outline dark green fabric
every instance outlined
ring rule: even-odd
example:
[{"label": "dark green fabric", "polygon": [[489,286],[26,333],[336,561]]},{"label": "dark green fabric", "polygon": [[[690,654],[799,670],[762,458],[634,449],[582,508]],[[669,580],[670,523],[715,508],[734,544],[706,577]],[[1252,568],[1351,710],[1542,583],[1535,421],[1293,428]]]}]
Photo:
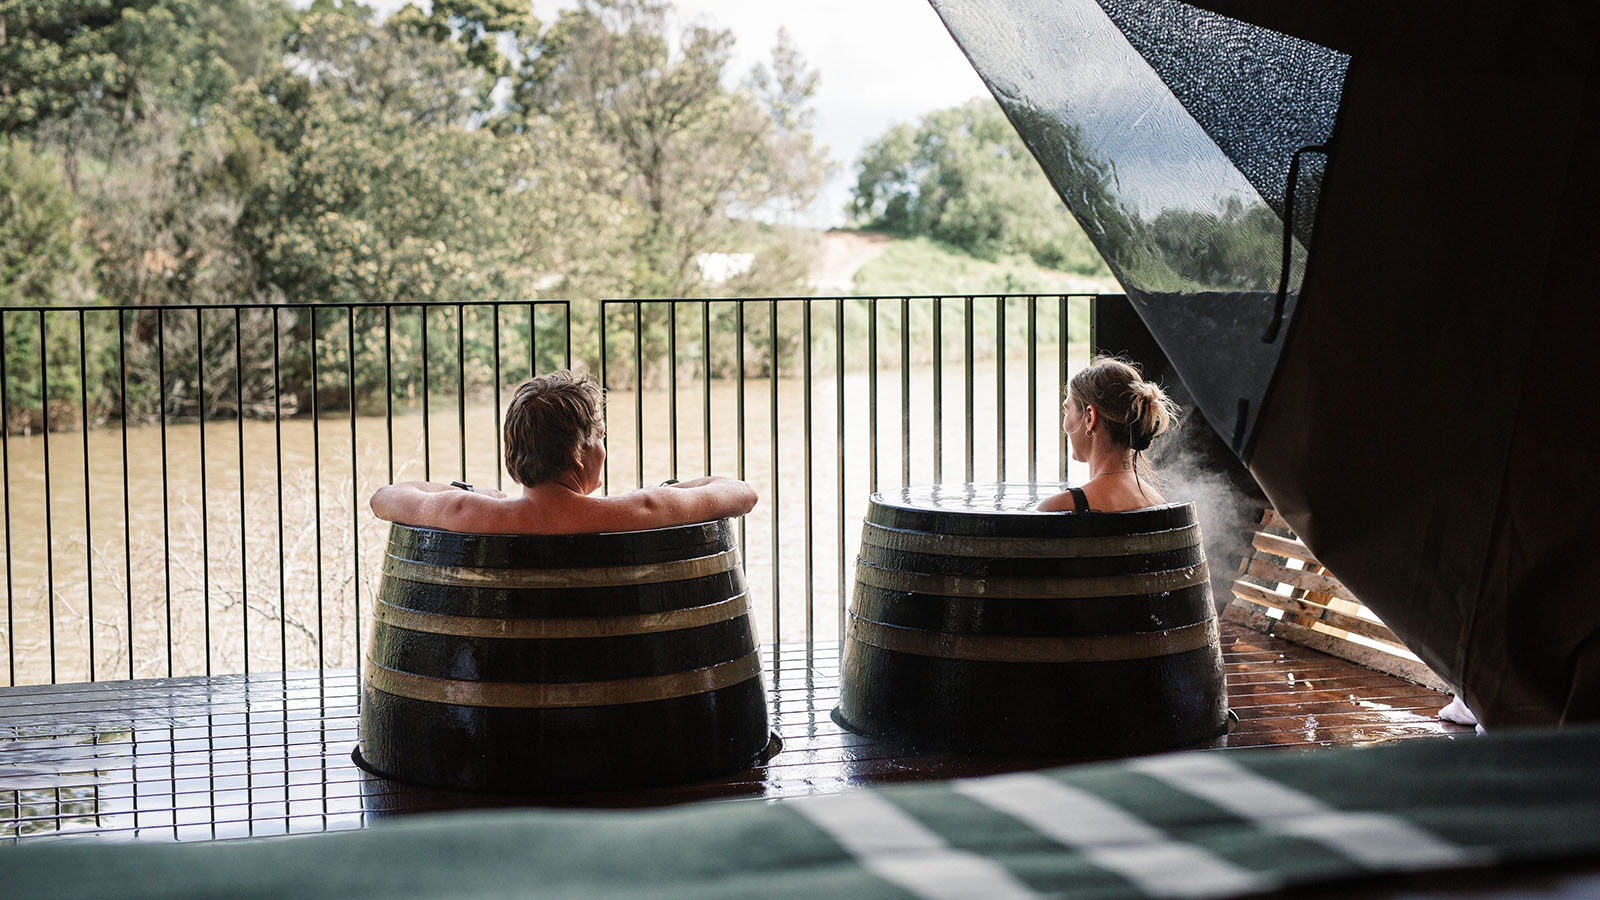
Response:
[{"label": "dark green fabric", "polygon": [[[646,812],[526,811],[419,816],[352,832],[187,844],[125,843],[66,838],[0,849],[0,894],[7,898],[212,898],[216,897],[555,898],[902,898],[917,894],[879,876],[804,814],[799,804],[829,802],[825,797],[773,803],[725,802]],[[1370,867],[1312,838],[1285,836],[1271,809],[1228,810],[1156,771],[1187,759],[1232,768],[1288,788],[1304,803],[1326,805],[1333,818],[1390,817],[1464,851],[1477,864],[1552,863],[1600,857],[1600,728],[1496,734],[1480,738],[1416,740],[1370,748],[1320,751],[1201,752],[1052,770],[1044,777],[1115,807],[1154,829],[1159,841],[1199,848],[1275,886],[1298,888],[1410,868],[1403,864]],[[991,861],[1017,882],[1042,896],[1138,897],[1151,895],[1131,878],[972,796],[971,784],[941,783],[881,789],[871,794],[956,851]],[[927,857],[906,857],[914,867]]]}]

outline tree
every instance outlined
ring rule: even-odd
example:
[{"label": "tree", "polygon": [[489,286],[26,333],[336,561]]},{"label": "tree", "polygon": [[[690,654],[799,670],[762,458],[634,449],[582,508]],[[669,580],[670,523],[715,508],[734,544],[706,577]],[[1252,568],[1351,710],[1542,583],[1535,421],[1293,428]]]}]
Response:
[{"label": "tree", "polygon": [[[704,290],[696,259],[705,252],[745,251],[762,241],[761,217],[774,218],[809,204],[825,173],[825,154],[812,143],[806,110],[817,82],[785,35],[780,35],[770,72],[762,68],[738,89],[725,85],[734,40],[731,32],[696,24],[685,28],[674,45],[668,34],[671,6],[649,0],[582,0],[577,9],[563,13],[542,39],[542,56],[515,90],[530,113],[547,115],[559,125],[577,121],[612,150],[625,176],[621,197],[630,209],[631,261],[623,288],[647,296],[688,296]],[[776,262],[784,255],[767,253],[753,268],[770,288],[792,285],[800,272]]]},{"label": "tree", "polygon": [[77,223],[80,213],[78,201],[66,185],[60,155],[36,150],[24,141],[9,137],[0,139],[0,306],[42,306],[89,303],[94,294],[89,265],[91,257],[81,239]]},{"label": "tree", "polygon": [[[531,13],[531,4],[522,0],[435,0],[425,14],[413,3],[402,7],[389,22],[392,27],[408,28],[441,44],[456,47],[464,61],[486,73],[491,89],[503,78],[515,75],[517,63],[533,54],[540,30],[540,23]],[[486,91],[480,99],[487,112],[493,99]],[[500,49],[501,41],[510,41],[513,48],[509,55]]]},{"label": "tree", "polygon": [[849,213],[867,227],[904,235],[921,234],[951,243],[977,256],[990,259],[1001,253],[1027,253],[1042,265],[1090,274],[1104,273],[1103,263],[1005,116],[992,101],[984,99],[927,114],[916,126],[897,124],[865,149],[857,161],[857,178]]},{"label": "tree", "polygon": [[500,201],[513,186],[508,160],[487,131],[469,127],[483,76],[435,42],[339,11],[307,14],[288,42],[297,64],[245,86],[237,100],[237,129],[261,138],[263,145],[262,173],[249,194],[241,225],[247,231],[263,284],[277,288],[292,302],[451,301],[518,296],[529,289],[504,266],[505,223]]},{"label": "tree", "polygon": [[75,187],[78,146],[85,140],[130,129],[157,108],[177,108],[190,117],[221,101],[238,82],[279,63],[276,38],[288,24],[288,7],[280,0],[0,0],[0,132],[23,135],[43,128],[56,130],[54,138],[66,148],[67,181]]}]

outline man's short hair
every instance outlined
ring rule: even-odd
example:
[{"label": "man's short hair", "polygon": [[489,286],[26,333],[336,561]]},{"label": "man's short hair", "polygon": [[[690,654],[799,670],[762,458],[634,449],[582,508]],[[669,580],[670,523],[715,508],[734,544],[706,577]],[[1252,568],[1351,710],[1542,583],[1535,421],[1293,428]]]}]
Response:
[{"label": "man's short hair", "polygon": [[504,458],[507,471],[515,481],[524,486],[534,486],[572,468],[574,451],[588,445],[600,437],[603,420],[603,394],[593,382],[566,369],[533,378],[518,387],[507,411],[504,423]]}]

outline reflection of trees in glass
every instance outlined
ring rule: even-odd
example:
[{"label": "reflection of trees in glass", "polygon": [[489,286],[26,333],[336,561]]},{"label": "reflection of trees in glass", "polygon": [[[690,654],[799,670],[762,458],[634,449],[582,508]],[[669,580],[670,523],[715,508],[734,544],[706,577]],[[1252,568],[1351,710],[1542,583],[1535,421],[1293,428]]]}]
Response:
[{"label": "reflection of trees in glass", "polygon": [[1115,167],[1088,148],[1078,125],[1023,103],[1008,103],[1006,109],[1061,195],[1120,280],[1132,289],[1156,292],[1183,292],[1274,288],[1279,277],[1282,230],[1281,219],[1262,201],[1246,203],[1233,196],[1219,203],[1216,211],[1172,206],[1147,219],[1117,197]]},{"label": "reflection of trees in glass", "polygon": [[1167,268],[1198,290],[1260,290],[1276,286],[1281,265],[1282,222],[1264,202],[1247,204],[1232,196],[1216,211],[1174,208],[1164,209],[1147,224],[1148,232]]}]

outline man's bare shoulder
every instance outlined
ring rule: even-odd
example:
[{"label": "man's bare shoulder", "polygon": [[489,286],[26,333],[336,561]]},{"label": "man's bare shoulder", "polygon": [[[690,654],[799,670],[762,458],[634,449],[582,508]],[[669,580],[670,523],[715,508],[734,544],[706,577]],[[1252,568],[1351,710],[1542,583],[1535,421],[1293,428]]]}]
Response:
[{"label": "man's bare shoulder", "polygon": [[492,516],[495,525],[504,532],[537,535],[563,535],[639,529],[633,523],[639,519],[639,498],[630,494],[613,497],[588,496],[557,488],[552,490],[526,492],[523,496],[498,501]]}]

